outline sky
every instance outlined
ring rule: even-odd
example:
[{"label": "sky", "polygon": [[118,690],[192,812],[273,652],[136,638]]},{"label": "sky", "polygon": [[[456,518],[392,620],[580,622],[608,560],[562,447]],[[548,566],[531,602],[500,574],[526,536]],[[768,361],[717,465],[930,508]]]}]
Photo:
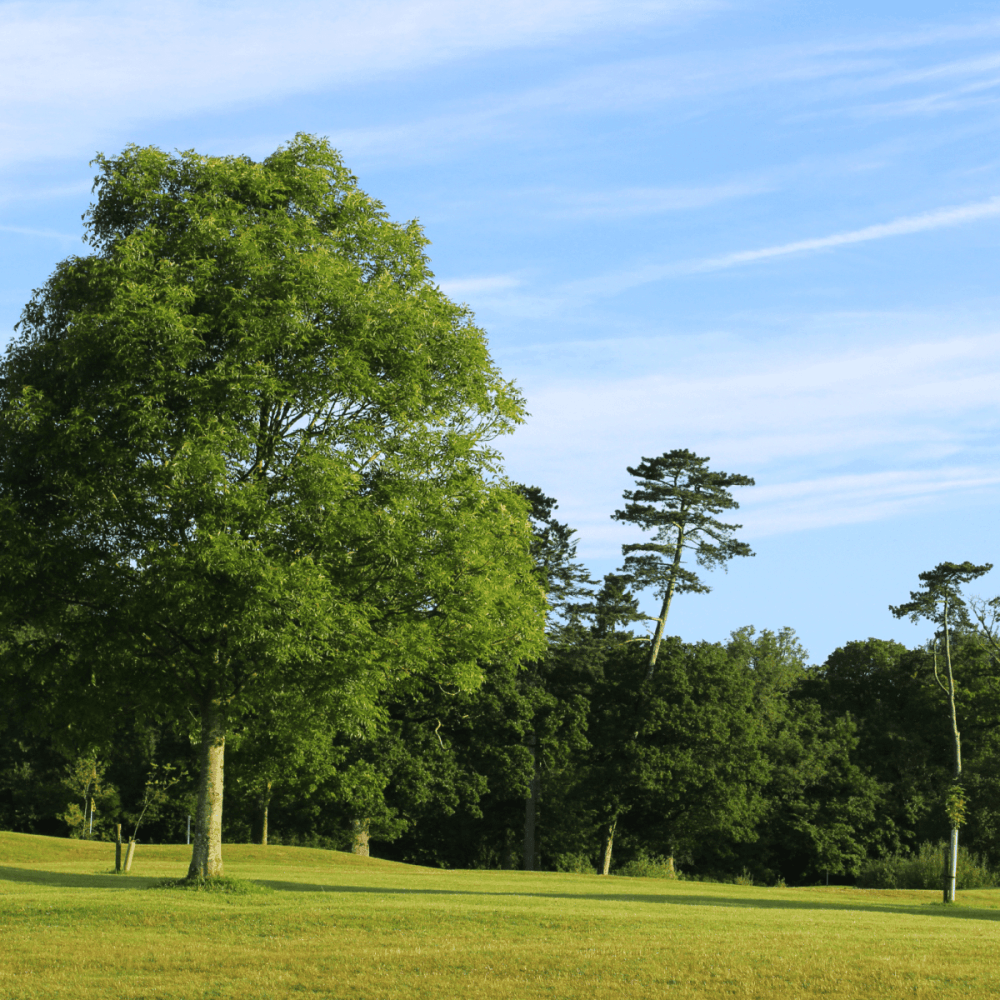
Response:
[{"label": "sky", "polygon": [[[995,4],[817,0],[387,0],[263,3],[0,1],[0,343],[10,339],[22,307],[62,258],[87,251],[80,241],[98,151],[112,156],[130,143],[262,158],[300,131],[329,137],[363,187],[398,219],[420,219],[440,287],[472,308],[502,372],[523,390],[531,418],[501,445],[509,475],[558,499],[557,516],[577,531],[579,557],[597,578],[620,566],[622,545],[649,537],[610,518],[634,483],[626,468],[678,447],[711,458],[710,468],[754,477],[732,519],[756,553],[706,577],[713,592],[676,598],[666,630],[687,640],[723,641],[737,627],[794,628],[817,665],[843,643],[872,636],[919,644],[931,630],[892,617],[888,606],[907,600],[920,572],[946,560],[1000,563],[995,524],[1000,496],[1000,287],[1000,19]],[[1000,593],[1000,567],[970,590],[985,598]]]}]

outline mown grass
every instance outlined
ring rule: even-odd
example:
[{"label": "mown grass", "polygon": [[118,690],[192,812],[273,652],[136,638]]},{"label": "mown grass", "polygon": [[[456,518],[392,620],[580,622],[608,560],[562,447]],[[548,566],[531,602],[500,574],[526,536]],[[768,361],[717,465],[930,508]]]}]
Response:
[{"label": "mown grass", "polygon": [[0,999],[7,1000],[118,998],[242,998],[329,997],[347,1000],[589,998],[702,997],[983,997],[1000,994],[1000,890],[967,891],[958,906],[943,907],[935,891],[765,888],[549,873],[441,871],[318,850],[226,845],[226,874],[256,881],[276,891],[251,895],[146,889],[164,878],[184,876],[189,848],[139,845],[131,876],[112,875],[114,846],[0,833]]}]

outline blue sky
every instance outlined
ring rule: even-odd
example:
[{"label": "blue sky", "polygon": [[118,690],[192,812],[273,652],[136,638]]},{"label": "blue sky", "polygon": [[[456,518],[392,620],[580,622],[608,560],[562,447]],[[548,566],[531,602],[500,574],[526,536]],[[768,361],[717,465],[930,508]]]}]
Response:
[{"label": "blue sky", "polygon": [[[609,519],[631,482],[625,466],[676,447],[711,456],[713,467],[754,476],[737,516],[757,554],[712,577],[712,594],[678,598],[667,630],[688,639],[723,639],[736,627],[795,628],[817,663],[845,641],[872,636],[922,642],[929,630],[892,619],[886,606],[906,599],[920,572],[943,560],[1000,561],[994,524],[1000,498],[1000,292],[997,282],[1000,207],[1000,21],[994,4],[917,2],[533,0],[378,0],[318,4],[41,2],[0,4],[4,57],[0,64],[0,338],[8,339],[24,303],[61,257],[82,251],[80,216],[89,202],[94,152],[113,154],[129,142],[261,158],[299,131],[329,136],[362,183],[396,218],[420,218],[430,239],[434,271],[445,290],[474,309],[503,371],[524,389],[532,419],[503,445],[510,475],[559,499],[559,515],[579,531],[580,555],[597,576],[620,565],[620,545],[641,536]],[[1000,592],[1000,568],[977,584],[982,597]]]}]

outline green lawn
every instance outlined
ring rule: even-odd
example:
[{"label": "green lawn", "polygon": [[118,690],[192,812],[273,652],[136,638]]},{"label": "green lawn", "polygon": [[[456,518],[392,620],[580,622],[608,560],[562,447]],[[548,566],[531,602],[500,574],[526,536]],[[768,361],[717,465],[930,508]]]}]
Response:
[{"label": "green lawn", "polygon": [[0,1000],[64,998],[238,998],[331,997],[355,1000],[426,998],[558,998],[748,996],[785,997],[987,997],[1000,994],[1000,889],[962,893],[960,906],[944,908],[935,892],[756,888],[548,873],[441,871],[311,849],[230,845],[223,849],[227,873],[264,882],[278,891],[268,895],[232,896],[146,889],[159,878],[184,875],[190,850],[183,846],[138,846],[131,876],[112,875],[114,846],[0,832]]}]

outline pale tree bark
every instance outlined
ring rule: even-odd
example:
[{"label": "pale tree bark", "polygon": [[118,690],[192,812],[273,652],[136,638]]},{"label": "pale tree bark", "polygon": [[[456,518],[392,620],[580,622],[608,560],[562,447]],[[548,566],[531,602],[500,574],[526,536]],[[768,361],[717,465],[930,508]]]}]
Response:
[{"label": "pale tree bark", "polygon": [[188,878],[220,877],[223,873],[221,837],[223,794],[223,771],[225,736],[225,720],[217,703],[207,699],[202,708],[201,730],[200,767],[197,807],[192,859],[189,867]]},{"label": "pale tree bark", "polygon": [[608,823],[605,831],[602,849],[602,875],[609,875],[614,839],[617,823],[617,816]]},{"label": "pale tree bark", "polygon": [[267,846],[268,842],[268,829],[269,803],[271,795],[272,785],[272,781],[267,779],[260,796],[259,806],[260,808],[260,837],[259,842],[261,846]]},{"label": "pale tree bark", "polygon": [[[962,770],[960,729],[958,729],[955,696],[955,687],[950,650],[950,641],[948,617],[948,606],[946,597],[944,608],[945,645],[948,685],[946,690],[948,695],[953,748],[953,778],[956,784],[960,781]],[[956,899],[959,832],[958,827],[953,820],[949,841],[949,850],[943,888],[943,898],[945,903],[954,903]],[[935,673],[937,673],[936,654],[935,652]]]},{"label": "pale tree bark", "polygon": [[525,817],[524,824],[522,869],[528,871],[534,871],[536,862],[536,830],[539,781],[537,762],[537,738],[535,732],[530,732],[528,739],[528,746],[532,763],[532,775],[529,785],[529,792],[525,800]]},{"label": "pale tree bark", "polygon": [[370,819],[366,818],[357,818],[352,821],[352,845],[351,852],[356,855],[370,857],[369,841],[370,833]]}]

